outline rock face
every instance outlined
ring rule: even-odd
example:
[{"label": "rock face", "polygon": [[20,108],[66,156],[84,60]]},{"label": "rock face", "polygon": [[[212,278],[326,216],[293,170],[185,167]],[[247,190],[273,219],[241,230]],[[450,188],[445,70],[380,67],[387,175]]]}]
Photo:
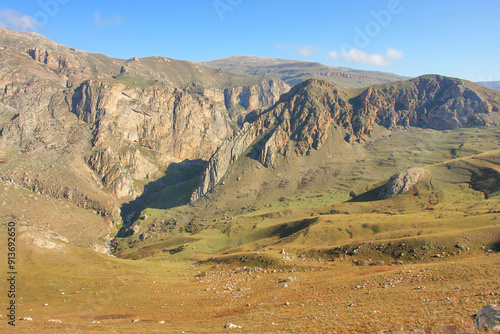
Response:
[{"label": "rock face", "polygon": [[[142,192],[142,185],[161,177],[170,164],[200,159],[207,160],[225,140],[239,130],[238,124],[253,109],[274,104],[290,87],[280,80],[243,77],[204,67],[197,64],[159,57],[126,60],[112,59],[102,55],[93,55],[57,44],[33,33],[22,33],[0,28],[0,146],[20,150],[24,159],[33,159],[34,163],[60,167],[75,175],[70,190],[72,196],[60,195],[71,201],[76,200],[79,205],[84,203],[99,212],[111,212],[98,202],[110,197],[92,194],[87,188],[110,194],[117,200],[133,199]],[[65,192],[58,184],[44,184],[51,178],[32,176],[28,185],[21,170],[16,175],[6,170],[1,176],[48,194]],[[87,167],[77,162],[82,161]]]},{"label": "rock face", "polygon": [[475,325],[477,329],[484,330],[492,330],[496,332],[500,333],[500,305],[495,306],[493,305],[488,305],[479,310],[476,317],[476,321]]},{"label": "rock face", "polygon": [[412,80],[395,83],[367,89],[364,93],[359,96],[357,101],[360,105],[360,117],[368,117],[388,128],[393,128],[397,126],[413,126],[440,130],[460,128],[467,125],[478,126],[494,125],[497,121],[491,118],[492,112],[498,112],[498,101],[496,92],[489,92],[472,83],[457,79],[434,75],[427,75]]},{"label": "rock face", "polygon": [[408,192],[416,183],[425,177],[428,172],[422,168],[411,168],[407,170],[392,176],[382,189],[378,195],[378,199],[385,199],[393,197],[397,195],[404,194]]},{"label": "rock face", "polygon": [[[343,132],[346,142],[362,142],[366,136],[370,135],[375,124],[381,125],[389,129],[404,129],[412,126],[440,130],[459,128],[465,126],[490,126],[497,125],[499,121],[500,93],[472,83],[461,80],[434,75],[429,75],[410,80],[371,87],[360,94],[317,79],[311,79],[296,86],[286,94],[282,95],[278,103],[266,110],[255,111],[248,114],[245,120],[250,126],[247,131],[253,134],[254,139],[261,138],[254,148],[260,152],[259,160],[265,167],[271,167],[277,164],[280,158],[289,154],[305,155],[314,150],[322,149],[331,131]],[[217,183],[228,168],[227,162],[222,163],[219,156],[210,161],[201,183],[192,199],[208,193]],[[413,170],[395,179],[396,184],[386,191],[386,196],[407,191],[414,179],[421,177],[418,170]],[[226,147],[232,147],[233,143],[225,143]],[[231,155],[231,161],[236,160],[235,155]],[[240,148],[237,152],[244,152],[245,148]]]},{"label": "rock face", "polygon": [[147,179],[148,175],[152,176],[159,171],[158,165],[167,166],[171,163],[187,160],[208,159],[225,138],[232,134],[232,129],[227,122],[226,111],[223,105],[203,96],[195,97],[181,89],[170,87],[152,87],[141,90],[120,84],[112,85],[97,81],[87,81],[75,90],[72,100],[72,112],[91,127],[93,136],[92,141],[92,150],[85,158],[88,164],[99,176],[105,187],[120,198],[134,197],[137,195],[132,185],[133,180]]},{"label": "rock face", "polygon": [[276,103],[282,94],[287,92],[290,90],[290,86],[280,80],[270,79],[272,80],[263,80],[259,85],[251,86],[240,86],[232,88],[228,88],[224,90],[225,107],[230,111],[231,118],[235,119],[240,124],[242,124],[247,111],[255,110],[264,106],[270,106]]},{"label": "rock face", "polygon": [[206,168],[201,177],[200,185],[191,196],[191,202],[193,202],[205,195],[210,191],[215,188],[227,170],[230,164],[234,163],[243,152],[248,148],[255,138],[255,134],[250,124],[249,123],[245,123],[242,129],[232,137],[227,139],[217,150],[210,159],[208,167]]}]

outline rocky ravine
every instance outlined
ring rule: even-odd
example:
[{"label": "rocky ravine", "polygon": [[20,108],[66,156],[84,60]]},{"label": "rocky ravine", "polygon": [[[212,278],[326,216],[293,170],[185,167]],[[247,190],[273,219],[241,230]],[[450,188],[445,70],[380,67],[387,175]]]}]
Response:
[{"label": "rocky ravine", "polygon": [[[21,33],[1,28],[0,40],[0,147],[19,150],[23,160],[49,166],[46,177],[53,168],[61,168],[75,177],[69,177],[70,184],[62,184],[63,180],[44,177],[42,168],[20,168],[2,171],[2,177],[22,184],[27,179],[35,182],[40,192],[47,188],[69,187],[72,193],[80,195],[69,198],[86,198],[85,202],[100,212],[104,210],[98,203],[102,198],[109,202],[107,195],[97,196],[91,194],[103,191],[122,201],[133,199],[142,192],[142,185],[160,177],[170,164],[199,159],[208,160],[225,138],[230,137],[248,112],[256,108],[274,104],[290,87],[280,80],[239,77],[192,63],[157,57],[130,60],[112,59],[102,55],[90,54],[60,45],[33,33]],[[79,191],[85,187],[96,191]],[[48,194],[62,191],[50,190]]]},{"label": "rocky ravine", "polygon": [[466,126],[490,126],[497,125],[499,121],[500,93],[467,81],[435,75],[428,75],[410,80],[370,87],[358,95],[353,92],[323,81],[312,79],[294,87],[291,91],[283,95],[277,104],[261,113],[251,112],[246,119],[247,123],[242,130],[224,143],[212,157],[199,185],[191,197],[192,202],[205,195],[215,188],[227,170],[229,161],[234,161],[259,138],[260,162],[267,167],[275,165],[282,156],[294,152],[300,155],[308,154],[312,150],[318,150],[325,144],[330,127],[346,133],[345,140],[349,142],[361,142],[365,136],[369,136],[375,123],[390,129],[406,128],[410,126],[440,130],[460,128]]}]

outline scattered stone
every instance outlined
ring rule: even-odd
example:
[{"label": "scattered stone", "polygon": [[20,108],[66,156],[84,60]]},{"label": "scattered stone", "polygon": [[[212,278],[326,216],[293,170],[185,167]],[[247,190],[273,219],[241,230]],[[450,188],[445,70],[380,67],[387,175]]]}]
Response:
[{"label": "scattered stone", "polygon": [[140,319],[136,319],[132,320],[132,323],[136,323],[140,322]]},{"label": "scattered stone", "polygon": [[50,319],[48,320],[49,322],[62,323],[62,321],[58,319]]},{"label": "scattered stone", "polygon": [[493,305],[487,305],[478,311],[476,318],[476,322],[475,324],[477,329],[488,330],[492,330],[500,333],[500,305],[495,306]]},{"label": "scattered stone", "polygon": [[225,329],[229,329],[242,328],[241,326],[236,325],[232,323],[227,323],[224,327]]},{"label": "scattered stone", "polygon": [[18,320],[23,321],[32,321],[34,320],[30,317],[22,317]]},{"label": "scattered stone", "polygon": [[159,321],[159,324],[165,324],[165,321],[161,320],[163,321]]},{"label": "scattered stone", "polygon": [[102,322],[95,320],[91,322],[93,323],[91,324],[99,324]]}]

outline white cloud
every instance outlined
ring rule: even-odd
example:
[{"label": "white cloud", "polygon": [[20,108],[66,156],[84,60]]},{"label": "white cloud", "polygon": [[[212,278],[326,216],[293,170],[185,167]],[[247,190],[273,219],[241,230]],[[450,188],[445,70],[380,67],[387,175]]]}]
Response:
[{"label": "white cloud", "polygon": [[385,67],[390,65],[390,61],[399,59],[403,57],[403,52],[399,50],[391,48],[388,49],[385,54],[369,54],[362,51],[356,48],[353,48],[348,51],[344,49],[340,51],[331,51],[328,55],[331,59],[335,60],[344,59],[353,62],[357,63],[368,64],[378,66]]},{"label": "white cloud", "polygon": [[403,52],[400,50],[395,49],[391,48],[389,48],[386,52],[386,58],[388,59],[395,60],[399,59],[403,57]]},{"label": "white cloud", "polygon": [[107,18],[103,18],[99,12],[95,12],[93,15],[93,18],[96,25],[104,27],[111,26],[115,26],[120,24],[124,21],[124,17],[116,14],[112,16]]},{"label": "white cloud", "polygon": [[302,57],[307,58],[320,51],[320,49],[319,47],[309,46],[298,46],[296,49],[296,50]]},{"label": "white cloud", "polygon": [[18,30],[24,31],[28,30],[32,30],[36,28],[35,21],[32,17],[28,15],[24,15],[16,11],[8,9],[0,9],[0,26],[4,26]]}]

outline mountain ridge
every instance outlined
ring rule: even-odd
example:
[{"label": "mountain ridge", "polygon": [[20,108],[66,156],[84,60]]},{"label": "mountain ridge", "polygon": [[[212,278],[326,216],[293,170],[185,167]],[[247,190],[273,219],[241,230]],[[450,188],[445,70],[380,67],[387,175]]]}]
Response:
[{"label": "mountain ridge", "polygon": [[217,69],[222,69],[231,72],[241,74],[280,78],[292,86],[294,86],[308,79],[315,78],[322,79],[346,88],[359,88],[377,84],[399,80],[408,79],[406,77],[391,73],[372,71],[367,71],[341,67],[329,66],[317,62],[313,62],[276,58],[267,58],[251,56],[233,56],[231,57],[221,58],[206,62],[199,62],[202,64]]},{"label": "mountain ridge", "polygon": [[[312,150],[321,149],[328,135],[328,130],[332,125],[345,131],[344,140],[348,142],[360,142],[371,133],[374,123],[389,129],[416,127],[443,130],[460,128],[466,126],[495,126],[499,121],[500,93],[483,88],[478,85],[467,81],[435,75],[425,75],[414,79],[370,87],[360,93],[352,90],[344,90],[328,82],[315,79],[310,79],[296,86],[280,98],[276,105],[258,114],[251,114],[247,116],[248,125],[232,139],[227,139],[223,146],[232,147],[230,160],[223,157],[226,148],[221,148],[215,153],[203,175],[200,184],[191,197],[192,202],[210,192],[222,178],[228,168],[227,164],[217,165],[217,161],[235,161],[235,142],[250,142],[249,135],[255,141],[258,137],[265,136],[259,145],[258,161],[265,167],[272,167],[280,156],[296,153],[300,155],[308,154]],[[249,148],[236,144],[238,157]]]}]

